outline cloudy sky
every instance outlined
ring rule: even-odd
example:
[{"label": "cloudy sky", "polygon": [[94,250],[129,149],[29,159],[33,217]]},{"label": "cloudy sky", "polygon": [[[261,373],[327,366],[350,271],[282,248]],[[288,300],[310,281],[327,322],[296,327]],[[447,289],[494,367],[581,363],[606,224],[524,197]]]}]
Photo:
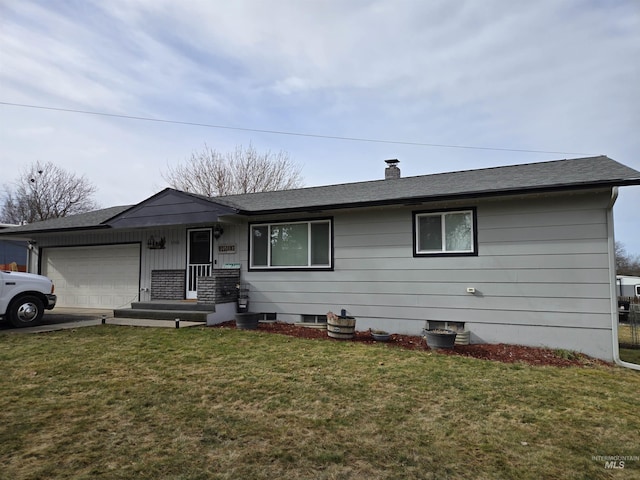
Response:
[{"label": "cloudy sky", "polygon": [[[385,158],[399,158],[403,176],[604,154],[640,171],[640,1],[590,0],[377,0],[209,0],[60,0],[54,1],[0,0],[0,168],[3,182],[11,181],[18,167],[45,160],[86,177],[99,188],[96,199],[102,207],[138,203],[166,186],[160,173],[207,146],[224,152],[251,142],[258,150],[286,151],[301,165],[307,186],[382,178]],[[623,187],[615,209],[617,238],[633,253],[640,253],[639,187]],[[117,116],[74,113],[65,110],[101,113]],[[164,120],[148,121],[121,116]]]}]

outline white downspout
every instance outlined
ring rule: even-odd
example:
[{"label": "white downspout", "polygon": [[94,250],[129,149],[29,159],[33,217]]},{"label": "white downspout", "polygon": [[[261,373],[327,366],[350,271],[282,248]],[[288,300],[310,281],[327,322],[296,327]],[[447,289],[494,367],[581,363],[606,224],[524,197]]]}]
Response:
[{"label": "white downspout", "polygon": [[619,350],[618,325],[618,310],[617,299],[616,276],[615,247],[613,207],[618,197],[618,187],[613,187],[609,204],[607,208],[608,249],[610,280],[611,314],[612,324],[612,342],[614,361],[618,365],[636,370],[640,370],[640,365],[632,363],[626,362],[620,359]]}]

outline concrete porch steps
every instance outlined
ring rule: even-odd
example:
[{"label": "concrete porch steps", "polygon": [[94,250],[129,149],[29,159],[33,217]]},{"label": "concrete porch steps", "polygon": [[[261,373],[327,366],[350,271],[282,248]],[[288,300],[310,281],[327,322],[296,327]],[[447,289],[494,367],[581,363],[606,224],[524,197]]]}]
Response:
[{"label": "concrete porch steps", "polygon": [[164,301],[132,302],[131,306],[132,309],[170,310],[199,311],[209,311],[207,312],[215,311],[215,304],[198,303],[197,301],[183,300],[172,301],[166,300]]},{"label": "concrete porch steps", "polygon": [[146,319],[149,320],[174,320],[178,317],[181,321],[200,322],[206,323],[208,315],[215,312],[215,305],[211,304],[200,304],[196,302],[186,301],[153,301],[149,302],[133,302],[130,308],[114,309],[114,318]]}]

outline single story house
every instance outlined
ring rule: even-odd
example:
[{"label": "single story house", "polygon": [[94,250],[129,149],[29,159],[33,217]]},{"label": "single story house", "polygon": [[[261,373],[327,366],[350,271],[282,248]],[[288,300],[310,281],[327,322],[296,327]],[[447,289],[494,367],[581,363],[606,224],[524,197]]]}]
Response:
[{"label": "single story house", "polygon": [[472,343],[509,343],[574,350],[611,361],[617,354],[613,207],[619,186],[640,185],[640,173],[607,157],[599,156],[402,178],[396,160],[388,160],[383,180],[210,198],[168,188],[133,206],[118,207],[6,229],[0,235],[29,240],[32,250],[30,270],[50,276],[55,282],[59,306],[118,308],[140,301],[202,299],[220,304],[210,322],[233,319],[236,298],[229,302],[230,285],[214,287],[214,294],[205,292],[206,279],[232,275],[249,288],[250,311],[276,313],[278,320],[289,322],[317,322],[329,311],[344,309],[357,319],[356,329],[378,328],[398,333],[419,334],[427,325],[469,329]]}]

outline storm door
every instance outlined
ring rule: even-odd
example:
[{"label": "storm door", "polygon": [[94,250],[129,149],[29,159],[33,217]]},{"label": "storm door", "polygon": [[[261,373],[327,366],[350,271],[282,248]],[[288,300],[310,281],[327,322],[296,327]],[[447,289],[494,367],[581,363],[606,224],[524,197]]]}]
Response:
[{"label": "storm door", "polygon": [[188,230],[187,255],[187,278],[186,299],[197,299],[197,281],[198,277],[207,276],[211,276],[212,262],[212,230],[209,228]]}]

